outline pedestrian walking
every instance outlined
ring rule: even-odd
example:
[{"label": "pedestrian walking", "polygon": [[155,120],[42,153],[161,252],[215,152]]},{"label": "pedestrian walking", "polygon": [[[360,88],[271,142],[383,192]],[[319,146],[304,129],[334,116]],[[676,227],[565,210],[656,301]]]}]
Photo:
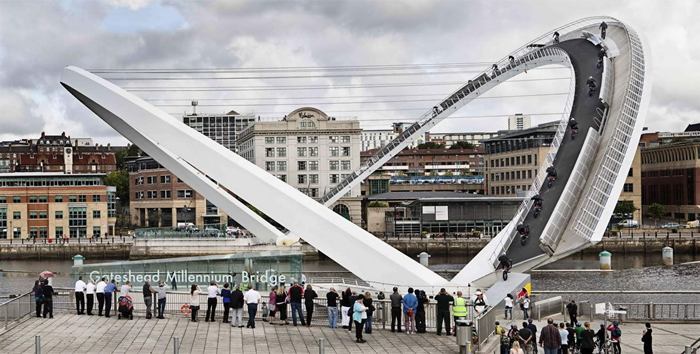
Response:
[{"label": "pedestrian walking", "polygon": [[517,341],[518,342],[514,342],[514,348],[516,343],[518,343],[520,347],[525,350],[529,347],[531,347],[531,343],[533,343],[533,334],[530,329],[529,330],[527,321],[522,323],[522,328],[518,330]]},{"label": "pedestrian walking", "polygon": [[372,334],[372,322],[373,314],[375,310],[375,306],[373,304],[373,300],[370,292],[368,290],[364,295],[363,300],[363,304],[366,308],[366,318],[364,324],[364,334]]},{"label": "pedestrian walking", "polygon": [[499,336],[500,344],[500,353],[503,354],[507,354],[510,348],[510,341],[507,335],[507,332],[505,328],[500,325],[499,321],[495,321],[495,325],[494,334],[498,336]]},{"label": "pedestrian walking", "polygon": [[191,322],[197,322],[197,315],[200,308],[200,295],[201,291],[197,284],[191,284],[190,292],[191,296],[190,297],[189,306],[191,313]]},{"label": "pedestrian walking", "polygon": [[85,311],[85,297],[86,283],[82,280],[82,276],[79,276],[75,284],[74,293],[75,291],[76,310],[78,315],[83,315]]},{"label": "pedestrian walking", "polygon": [[34,297],[35,303],[35,311],[36,317],[41,317],[41,314],[44,301],[43,288],[43,284],[42,280],[36,280],[34,286],[32,290],[32,293]]},{"label": "pedestrian walking", "polygon": [[[426,321],[425,304],[429,302],[429,300],[424,291],[420,290],[415,290],[415,292],[418,302],[416,313],[416,333],[426,333]],[[368,316],[368,322],[370,321]]]},{"label": "pedestrian walking", "polygon": [[645,328],[642,334],[642,338],[644,354],[653,354],[652,341],[653,341],[652,336],[652,331],[651,324],[647,322],[646,324],[645,322]]},{"label": "pedestrian walking", "polygon": [[53,299],[54,291],[51,285],[48,280],[44,280],[42,287],[43,295],[43,318],[47,318],[47,314],[51,318],[53,318]]},{"label": "pedestrian walking", "polygon": [[117,291],[116,286],[115,280],[113,279],[108,283],[106,284],[103,292],[104,294],[104,306],[105,304],[104,313],[105,317],[108,318],[110,317],[110,313],[112,305],[113,294]]},{"label": "pedestrian walking", "polygon": [[531,332],[532,334],[531,347],[535,353],[537,350],[537,343],[538,343],[537,339],[537,335],[538,331],[537,327],[533,321],[530,317],[527,322],[527,327]]},{"label": "pedestrian walking", "polygon": [[395,327],[400,334],[402,332],[401,327],[402,303],[403,300],[402,297],[398,292],[398,288],[394,286],[393,292],[390,296],[391,310],[391,332],[395,332]]},{"label": "pedestrian walking", "polygon": [[98,283],[96,285],[96,296],[98,304],[98,316],[103,316],[103,312],[104,308],[105,300],[104,290],[107,284],[106,282],[106,278],[102,277]]},{"label": "pedestrian walking", "polygon": [[345,329],[349,329],[350,323],[350,318],[348,314],[350,310],[353,305],[352,298],[352,292],[350,288],[347,288],[341,295],[341,326]]},{"label": "pedestrian walking", "polygon": [[529,319],[529,312],[530,302],[529,295],[526,294],[520,301],[520,306],[523,313],[523,319],[525,320]]},{"label": "pedestrian walking", "polygon": [[289,290],[289,301],[291,306],[292,316],[292,322],[294,326],[297,326],[297,314],[302,326],[306,325],[303,314],[302,307],[302,299],[304,294],[304,290],[302,286],[298,282],[294,281],[293,285]]},{"label": "pedestrian walking", "polygon": [[331,328],[337,328],[338,310],[338,298],[339,296],[334,288],[330,288],[330,291],[326,295],[329,326]]},{"label": "pedestrian walking", "polygon": [[577,319],[578,307],[574,300],[572,299],[566,306],[567,312],[569,316],[571,325],[573,326],[577,323]]},{"label": "pedestrian walking", "polygon": [[176,278],[177,277],[173,276],[171,282],[171,287],[173,291],[177,291],[177,283]]},{"label": "pedestrian walking", "polygon": [[506,298],[504,300],[504,304],[505,308],[504,309],[505,319],[508,320],[510,315],[510,319],[513,320],[513,316],[512,311],[514,303],[514,299],[512,294],[507,294]]},{"label": "pedestrian walking", "polygon": [[356,330],[356,343],[365,343],[366,341],[364,340],[362,335],[363,331],[364,323],[367,318],[367,312],[366,314],[367,307],[365,307],[363,303],[364,297],[362,294],[359,294],[354,304],[353,311],[353,322],[355,322]]},{"label": "pedestrian walking", "polygon": [[558,329],[554,324],[553,319],[549,318],[547,320],[547,324],[542,330],[540,334],[539,344],[544,350],[544,354],[558,354],[562,344],[561,341],[561,336]]},{"label": "pedestrian walking", "polygon": [[555,44],[559,44],[560,42],[560,35],[559,33],[555,31],[553,34],[553,43]]},{"label": "pedestrian walking", "polygon": [[257,313],[257,308],[260,301],[261,297],[258,291],[253,287],[247,291],[244,296],[244,301],[247,305],[248,309],[248,316],[249,314],[248,322],[246,327],[255,329],[255,317]]},{"label": "pedestrian walking", "polygon": [[313,289],[311,284],[307,284],[304,293],[304,299],[306,314],[306,325],[310,327],[311,323],[312,316],[314,309],[314,301],[318,296],[316,292]]},{"label": "pedestrian walking", "polygon": [[467,305],[466,300],[462,297],[463,293],[461,291],[457,291],[456,297],[454,298],[452,310],[453,314],[454,325],[453,330],[453,335],[456,335],[457,321],[466,319],[468,315]]},{"label": "pedestrian walking", "polygon": [[231,319],[231,326],[234,327],[242,328],[243,326],[242,320],[243,316],[244,298],[244,293],[240,290],[239,285],[235,285],[230,295],[230,305],[232,310]]},{"label": "pedestrian walking", "polygon": [[563,322],[559,323],[559,332],[561,344],[560,349],[560,353],[564,354],[568,354],[569,352],[568,332],[565,328],[565,324],[566,323]]},{"label": "pedestrian walking", "polygon": [[166,293],[167,288],[164,282],[160,281],[157,289],[158,309],[158,316],[156,316],[160,319],[164,319],[164,314],[167,296],[167,291]]},{"label": "pedestrian walking", "polygon": [[584,329],[581,335],[580,354],[593,354],[593,352],[595,345],[594,343],[595,333],[590,327],[590,323],[585,321],[584,325]]},{"label": "pedestrian walking", "polygon": [[217,298],[220,294],[220,290],[216,282],[212,281],[207,289],[207,310],[205,316],[205,322],[210,322],[208,321],[214,322],[215,313],[217,305]]},{"label": "pedestrian walking", "polygon": [[149,281],[145,281],[142,288],[142,293],[144,301],[144,304],[146,308],[146,319],[152,319],[153,294],[157,292],[157,291],[153,289]]},{"label": "pedestrian walking", "polygon": [[269,310],[269,314],[268,321],[273,325],[276,317],[277,309],[277,302],[276,295],[278,288],[278,286],[273,286],[271,289],[270,293],[268,295]]},{"label": "pedestrian walking", "polygon": [[276,305],[278,313],[279,313],[280,325],[287,325],[288,323],[287,307],[288,301],[288,294],[284,284],[281,284],[278,289],[276,295]]},{"label": "pedestrian walking", "polygon": [[96,286],[92,280],[91,281],[90,279],[86,285],[85,297],[86,295],[86,307],[87,315],[92,316],[93,314],[93,310],[96,292]]},{"label": "pedestrian walking", "polygon": [[621,340],[622,332],[617,321],[613,321],[613,323],[612,324],[608,326],[607,330],[610,331],[610,340],[612,343],[613,349],[615,353],[621,353]]},{"label": "pedestrian walking", "polygon": [[442,326],[444,322],[444,324],[447,335],[450,335],[451,331],[450,306],[454,299],[451,295],[447,293],[445,288],[441,288],[440,292],[434,298],[436,302],[436,322],[437,334],[438,336],[442,335]]},{"label": "pedestrian walking", "polygon": [[568,334],[567,337],[568,344],[570,349],[575,350],[577,347],[576,333],[573,327],[570,323],[566,323],[566,330]]},{"label": "pedestrian walking", "polygon": [[415,326],[415,315],[417,308],[417,299],[414,293],[414,289],[409,287],[407,294],[403,296],[403,305],[404,327],[407,334],[415,334],[416,329]]},{"label": "pedestrian walking", "polygon": [[[598,354],[601,354],[605,345],[606,341],[606,328],[604,324],[600,324],[599,330],[596,333],[596,342],[598,349]],[[571,348],[571,343],[570,346]]]},{"label": "pedestrian walking", "polygon": [[231,304],[231,289],[229,289],[229,283],[225,283],[222,290],[221,291],[222,303],[224,308],[223,319],[222,323],[229,323],[229,316]]},{"label": "pedestrian walking", "polygon": [[603,21],[599,26],[599,28],[601,32],[601,38],[604,39],[606,38],[606,31],[608,27],[607,23]]}]

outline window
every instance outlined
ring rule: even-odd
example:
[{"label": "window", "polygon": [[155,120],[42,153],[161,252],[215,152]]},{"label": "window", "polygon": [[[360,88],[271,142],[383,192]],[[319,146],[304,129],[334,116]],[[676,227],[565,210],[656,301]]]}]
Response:
[{"label": "window", "polygon": [[307,137],[305,136],[298,136],[297,139],[297,143],[307,143]]},{"label": "window", "polygon": [[335,146],[330,146],[332,147],[329,147],[330,156],[335,157],[339,156],[339,147]]},{"label": "window", "polygon": [[343,143],[350,143],[351,139],[351,137],[349,136],[341,136],[340,142],[341,141]]},{"label": "window", "polygon": [[631,167],[628,172],[628,177],[633,177],[633,170]]},{"label": "window", "polygon": [[307,179],[307,175],[300,174],[299,176],[298,174],[298,184],[306,184]]},{"label": "window", "polygon": [[329,181],[331,184],[335,184],[339,182],[339,175],[337,174],[330,174],[329,177]]},{"label": "window", "polygon": [[276,137],[276,143],[279,144],[286,144],[286,137]]},{"label": "window", "polygon": [[632,192],[634,191],[633,184],[631,183],[625,183],[623,187],[623,192]]},{"label": "window", "polygon": [[171,183],[171,176],[169,175],[162,175],[164,176],[160,176],[160,183],[163,184],[167,184]]},{"label": "window", "polygon": [[156,182],[156,178],[157,180],[156,176],[148,176],[147,179],[147,184],[155,184]]},{"label": "window", "polygon": [[0,197],[0,204],[6,204],[7,202],[7,201],[6,197]]},{"label": "window", "polygon": [[135,183],[136,185],[140,185],[144,184],[144,179],[141,175],[140,177],[136,177],[135,179]]},{"label": "window", "polygon": [[275,140],[275,138],[273,137],[265,137],[265,143],[268,144],[274,144]]},{"label": "window", "polygon": [[101,213],[100,210],[93,210],[92,213],[92,217],[95,218],[99,218],[101,217]]},{"label": "window", "polygon": [[309,147],[309,156],[312,157],[317,157],[318,155],[318,147]]},{"label": "window", "polygon": [[171,197],[171,191],[169,190],[162,190],[161,189],[160,194],[161,199],[170,199]]},{"label": "window", "polygon": [[13,218],[14,220],[18,220],[21,219],[21,212],[19,211],[13,211]]},{"label": "window", "polygon": [[135,199],[144,199],[144,192],[142,191],[139,191],[135,192]]},{"label": "window", "polygon": [[95,202],[100,202],[101,200],[101,196],[99,195],[92,195],[92,201]]},{"label": "window", "polygon": [[37,219],[38,217],[38,213],[35,211],[30,211],[29,214],[29,219]]},{"label": "window", "polygon": [[268,157],[275,157],[274,148],[265,148],[265,156]]},{"label": "window", "polygon": [[54,202],[59,203],[63,202],[63,196],[59,195],[55,195],[57,196],[54,196]]},{"label": "window", "polygon": [[46,211],[39,211],[38,214],[38,218],[41,219],[47,219],[48,217],[48,212]]},{"label": "window", "polygon": [[298,165],[297,169],[300,171],[306,171],[307,169],[307,162],[305,161],[297,161]]},{"label": "window", "polygon": [[330,170],[335,171],[339,169],[339,161],[329,161],[329,168]]},{"label": "window", "polygon": [[298,147],[297,150],[297,156],[300,157],[306,157],[307,153],[307,148],[305,147]]},{"label": "window", "polygon": [[180,198],[191,198],[192,196],[192,190],[186,189],[188,190],[178,190],[177,193],[177,197]]},{"label": "window", "polygon": [[277,157],[286,157],[286,148],[283,147],[281,148],[278,147],[277,150]]},{"label": "window", "polygon": [[277,171],[286,171],[287,169],[287,162],[285,161],[277,161]]},{"label": "window", "polygon": [[21,198],[18,196],[14,196],[13,199],[13,203],[21,203]]},{"label": "window", "polygon": [[78,202],[86,202],[87,198],[86,195],[79,195],[78,198]]},{"label": "window", "polygon": [[344,156],[350,156],[350,147],[342,147],[341,155]]},{"label": "window", "polygon": [[266,161],[265,164],[265,170],[268,171],[274,171],[275,169],[275,162],[273,161]]},{"label": "window", "polygon": [[285,175],[278,175],[278,177],[281,181],[286,182],[287,180],[287,176]]},{"label": "window", "polygon": [[319,175],[317,174],[313,174],[309,175],[309,182],[312,184],[318,184],[319,182]]},{"label": "window", "polygon": [[347,160],[345,161],[341,161],[341,170],[350,170],[351,168],[351,161]]},{"label": "window", "polygon": [[93,237],[99,237],[101,234],[101,227],[99,226],[93,226]]},{"label": "window", "polygon": [[155,199],[159,196],[158,195],[157,191],[147,191],[146,193],[146,197],[149,199]]},{"label": "window", "polygon": [[330,143],[338,143],[339,141],[339,136],[329,136],[329,139]]},{"label": "window", "polygon": [[55,219],[63,219],[63,211],[55,211]]},{"label": "window", "polygon": [[308,162],[309,170],[313,171],[317,171],[318,169],[318,161],[310,161]]},{"label": "window", "polygon": [[29,196],[28,201],[28,203],[37,203],[38,201],[38,197],[36,196]]},{"label": "window", "polygon": [[55,229],[55,238],[63,238],[63,227],[61,226],[56,226]]},{"label": "window", "polygon": [[313,144],[318,143],[318,136],[309,136],[308,138],[308,142]]}]

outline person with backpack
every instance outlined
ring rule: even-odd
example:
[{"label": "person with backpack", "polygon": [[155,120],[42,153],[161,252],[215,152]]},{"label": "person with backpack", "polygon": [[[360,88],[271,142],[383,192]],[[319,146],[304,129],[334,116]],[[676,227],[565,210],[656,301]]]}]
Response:
[{"label": "person with backpack", "polygon": [[621,348],[620,344],[622,333],[621,329],[619,327],[619,323],[616,321],[612,321],[614,322],[610,325],[609,325],[607,329],[610,333],[610,339],[612,343],[614,353],[621,353]]},{"label": "person with backpack", "polygon": [[510,348],[510,340],[507,334],[507,332],[505,328],[500,325],[499,321],[495,321],[495,329],[494,334],[500,337],[500,353],[503,354],[507,354]]}]

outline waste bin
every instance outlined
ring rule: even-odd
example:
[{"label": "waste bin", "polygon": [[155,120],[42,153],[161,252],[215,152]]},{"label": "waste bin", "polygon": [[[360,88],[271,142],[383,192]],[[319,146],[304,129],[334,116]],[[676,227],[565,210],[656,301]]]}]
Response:
[{"label": "waste bin", "polygon": [[466,320],[456,320],[456,342],[459,347],[459,354],[471,354],[472,330],[472,323]]},{"label": "waste bin", "polygon": [[624,323],[622,322],[626,321],[627,313],[627,308],[625,307],[619,307],[615,310],[620,311],[625,311],[623,312],[619,312],[617,315],[617,319],[619,323]]}]

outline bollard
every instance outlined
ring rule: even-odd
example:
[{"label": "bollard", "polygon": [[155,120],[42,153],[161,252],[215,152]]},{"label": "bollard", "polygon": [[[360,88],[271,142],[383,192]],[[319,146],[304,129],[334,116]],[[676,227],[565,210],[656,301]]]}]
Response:
[{"label": "bollard", "polygon": [[692,354],[692,348],[693,347],[685,345],[687,346],[685,346],[684,354]]},{"label": "bollard", "polygon": [[179,351],[180,341],[178,337],[173,337],[173,353],[175,354],[179,354]]},{"label": "bollard", "polygon": [[325,347],[324,338],[319,338],[318,340],[319,350],[319,354],[325,354]]},{"label": "bollard", "polygon": [[599,253],[599,259],[600,269],[603,270],[610,270],[611,268],[611,258],[612,254],[610,252],[603,250],[603,251]]},{"label": "bollard", "polygon": [[37,354],[41,354],[41,337],[37,335],[36,337],[35,335],[35,353]]},{"label": "bollard", "polygon": [[674,262],[673,258],[674,258],[673,252],[673,248],[667,246],[662,248],[662,260],[664,265],[668,266],[672,266]]},{"label": "bollard", "polygon": [[469,321],[463,320],[457,320],[455,324],[456,326],[456,342],[459,347],[459,354],[472,354],[472,327],[473,323]]},{"label": "bollard", "polygon": [[431,256],[426,252],[421,252],[418,256],[420,264],[426,267],[430,266],[429,265],[429,259]]}]

